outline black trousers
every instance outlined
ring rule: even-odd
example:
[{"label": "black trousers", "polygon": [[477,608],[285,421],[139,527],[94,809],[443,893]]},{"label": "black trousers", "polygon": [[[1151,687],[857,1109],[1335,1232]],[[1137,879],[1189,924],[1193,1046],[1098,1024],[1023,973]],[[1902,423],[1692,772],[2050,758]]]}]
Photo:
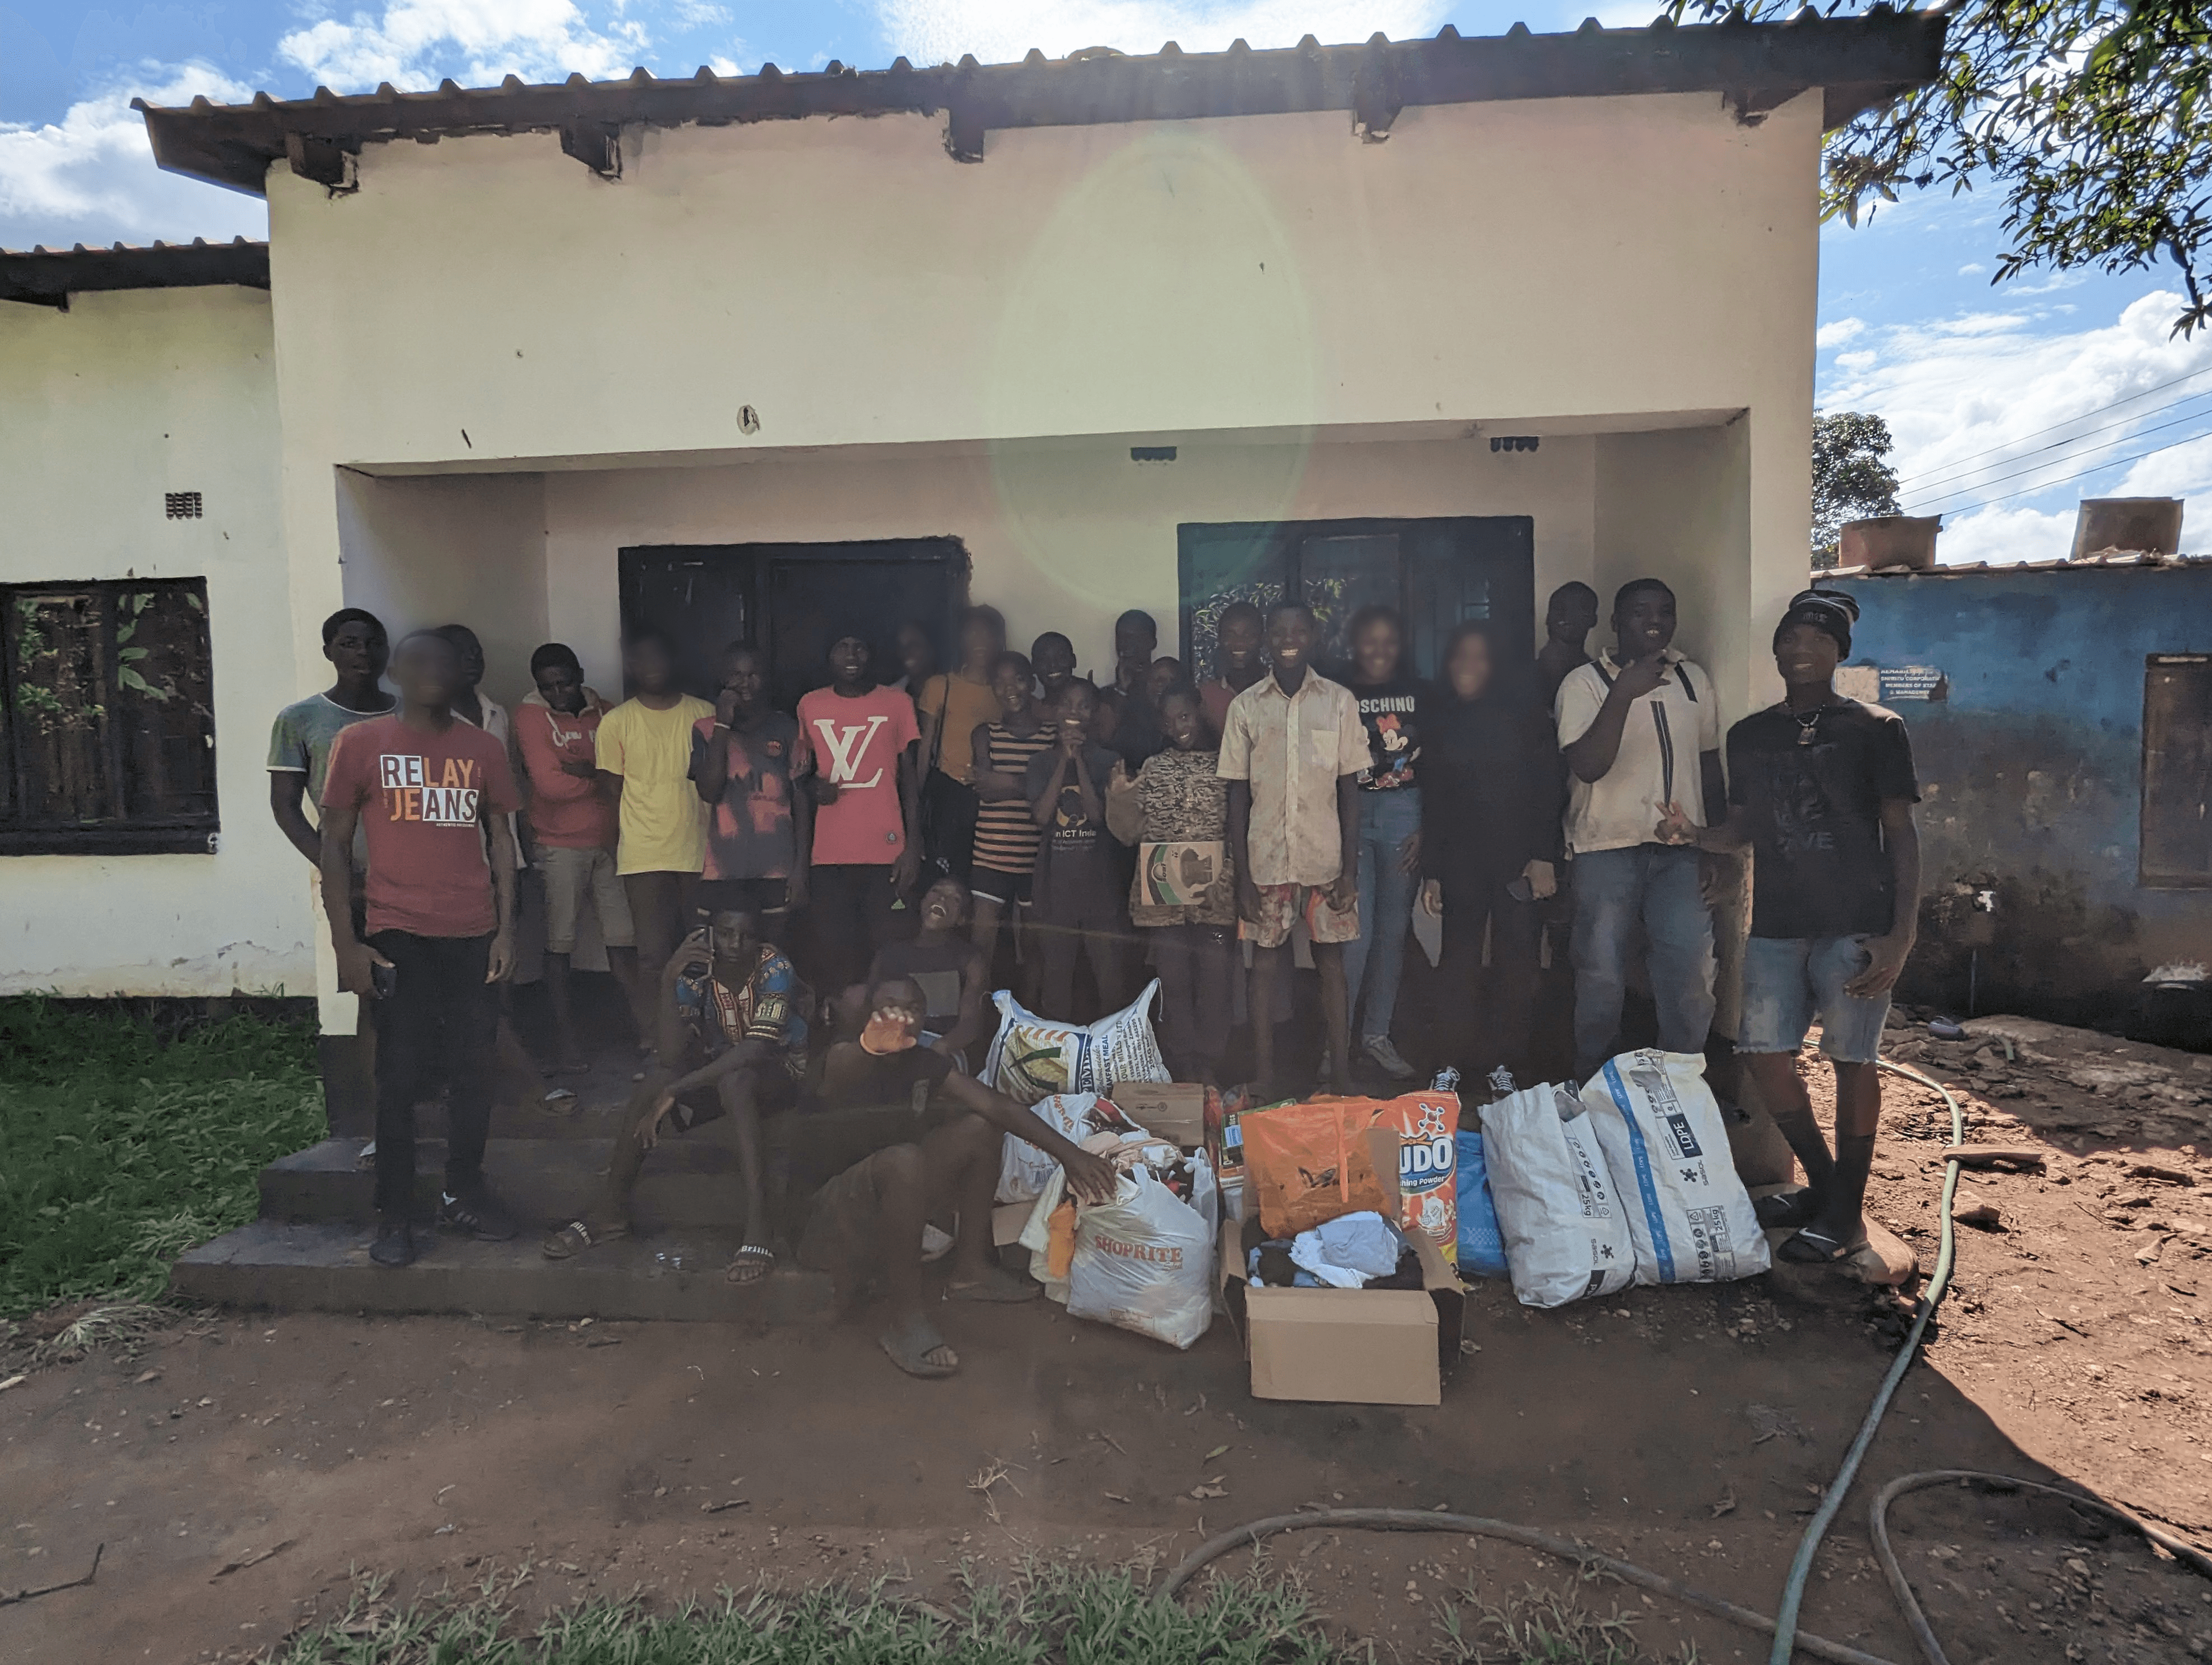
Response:
[{"label": "black trousers", "polygon": [[451,1194],[479,1182],[489,1127],[498,1011],[495,990],[485,982],[491,937],[436,938],[386,929],[367,941],[397,969],[396,991],[387,998],[369,1002],[378,1037],[375,1205],[386,1218],[404,1218],[411,1203],[416,1164],[415,1105],[443,1082],[448,1088],[446,1191]]},{"label": "black trousers", "polygon": [[817,991],[831,996],[865,979],[875,951],[890,939],[894,903],[898,898],[890,882],[891,868],[887,865],[817,865],[811,867],[808,910],[811,951],[810,980]]},{"label": "black trousers", "polygon": [[1162,987],[1164,1048],[1182,1079],[1186,1070],[1212,1067],[1221,1058],[1231,1027],[1232,974],[1243,971],[1235,958],[1235,927],[1186,923],[1144,930]]},{"label": "black trousers", "polygon": [[[1529,1085],[1532,1030],[1542,921],[1540,904],[1517,901],[1506,893],[1505,882],[1473,875],[1445,877],[1442,952],[1439,967],[1445,1044],[1464,1078],[1464,1091],[1471,1091],[1501,1062],[1514,1073],[1517,1085]],[[1483,963],[1486,933],[1490,963]]]},{"label": "black trousers", "polygon": [[1131,997],[1127,981],[1133,946],[1126,904],[1106,883],[1094,881],[1049,885],[1033,909],[1026,927],[1039,955],[1040,1016],[1062,1023],[1090,1021],[1073,1009],[1078,955],[1087,956],[1102,1010],[1092,1018],[1116,1012]]}]

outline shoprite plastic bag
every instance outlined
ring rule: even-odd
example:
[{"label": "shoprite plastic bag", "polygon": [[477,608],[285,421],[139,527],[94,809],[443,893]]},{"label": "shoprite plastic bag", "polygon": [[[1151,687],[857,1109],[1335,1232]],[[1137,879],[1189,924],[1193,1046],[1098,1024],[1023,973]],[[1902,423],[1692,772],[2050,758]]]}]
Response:
[{"label": "shoprite plastic bag", "polygon": [[1127,1007],[1086,1026],[1057,1022],[1030,1012],[1006,989],[993,995],[1002,1018],[984,1061],[981,1081],[1022,1103],[1033,1104],[1056,1093],[1109,1093],[1115,1082],[1128,1081],[1166,1083],[1171,1079],[1155,1039],[1149,1016],[1160,987],[1155,980]]},{"label": "shoprite plastic bag", "polygon": [[1246,1113],[1240,1121],[1249,1196],[1257,1202],[1261,1225],[1271,1238],[1287,1238],[1341,1214],[1365,1210],[1390,1213],[1391,1198],[1376,1170],[1365,1134],[1376,1119],[1375,1100],[1325,1099]]},{"label": "shoprite plastic bag", "polygon": [[[994,1200],[1000,1204],[1008,1204],[1034,1200],[1058,1167],[1054,1158],[1035,1145],[1010,1133],[1004,1136],[1000,1173]],[[1033,1114],[1073,1143],[1080,1144],[1090,1133],[1099,1131],[1097,1110],[1100,1101],[1096,1092],[1054,1094],[1030,1106]]]},{"label": "shoprite plastic bag", "polygon": [[1747,1192],[1736,1173],[1722,1113],[1704,1077],[1704,1057],[1644,1048],[1613,1058],[1580,1094],[1620,1194],[1637,1258],[1636,1282],[1646,1284],[1728,1281],[1766,1272],[1771,1257]]},{"label": "shoprite plastic bag", "polygon": [[1188,1350],[1210,1325],[1214,1294],[1214,1181],[1203,1156],[1193,1157],[1194,1188],[1188,1203],[1141,1165],[1122,1178],[1113,1202],[1078,1208],[1066,1306],[1071,1316],[1109,1323]]},{"label": "shoprite plastic bag", "polygon": [[1635,1247],[1589,1113],[1571,1086],[1546,1085],[1526,1089],[1483,1108],[1480,1113],[1485,1161],[1509,1271],[1516,1297],[1524,1304],[1545,1309],[1625,1288],[1635,1277]]},{"label": "shoprite plastic bag", "polygon": [[1455,1164],[1454,1180],[1456,1199],[1457,1268],[1463,1279],[1474,1276],[1503,1279],[1509,1275],[1503,1237],[1490,1186],[1483,1133],[1477,1128],[1462,1128],[1455,1136]]}]

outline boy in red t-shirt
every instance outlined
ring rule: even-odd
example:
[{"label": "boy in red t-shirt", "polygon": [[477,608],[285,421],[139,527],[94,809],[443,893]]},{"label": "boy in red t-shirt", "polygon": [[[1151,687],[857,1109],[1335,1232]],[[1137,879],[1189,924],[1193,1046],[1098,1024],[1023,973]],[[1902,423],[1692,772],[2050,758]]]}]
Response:
[{"label": "boy in red t-shirt", "polygon": [[906,695],[874,683],[869,644],[857,631],[838,635],[828,652],[831,685],[806,693],[799,702],[799,768],[816,805],[811,863],[811,915],[816,941],[813,981],[818,988],[842,989],[863,977],[873,951],[886,940],[893,903],[913,889],[920,867],[918,744],[920,732],[913,702]]},{"label": "boy in red t-shirt", "polygon": [[[481,1166],[489,1133],[496,1006],[490,990],[512,971],[515,855],[510,817],[520,805],[504,746],[483,730],[454,717],[451,703],[464,684],[459,651],[446,637],[419,630],[399,643],[390,670],[401,697],[397,713],[346,728],[331,750],[322,801],[322,888],[342,988],[361,997],[376,1024],[379,1046],[375,1197],[380,1221],[370,1258],[381,1267],[405,1267],[416,1257],[410,1217],[415,1166],[414,1103],[434,1091],[441,1067],[449,1085],[447,1159],[438,1222],[490,1242],[513,1237],[517,1227],[485,1184]],[[366,941],[356,936],[350,917],[351,848],[356,823],[366,836]]]}]

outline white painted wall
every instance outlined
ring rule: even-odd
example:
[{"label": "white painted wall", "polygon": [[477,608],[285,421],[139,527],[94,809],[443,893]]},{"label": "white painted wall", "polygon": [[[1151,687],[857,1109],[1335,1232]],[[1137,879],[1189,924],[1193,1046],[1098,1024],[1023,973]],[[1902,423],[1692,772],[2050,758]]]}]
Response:
[{"label": "white painted wall", "polygon": [[[67,311],[0,303],[0,581],[204,576],[208,588],[222,825],[219,853],[211,855],[0,856],[0,994],[52,989],[69,995],[313,992],[308,869],[273,827],[264,768],[271,717],[300,692],[279,515],[277,425],[269,295],[246,289],[216,288],[79,295]],[[201,490],[204,520],[166,520],[164,490]]]}]

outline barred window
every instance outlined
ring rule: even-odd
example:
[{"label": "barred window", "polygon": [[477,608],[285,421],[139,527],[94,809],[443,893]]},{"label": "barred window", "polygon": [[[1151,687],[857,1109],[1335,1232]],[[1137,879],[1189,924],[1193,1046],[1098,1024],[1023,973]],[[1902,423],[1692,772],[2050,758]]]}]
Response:
[{"label": "barred window", "polygon": [[2212,654],[2155,654],[2148,656],[2145,673],[2142,787],[2139,850],[2139,883],[2151,888],[2200,888],[2212,886]]},{"label": "barred window", "polygon": [[207,852],[218,827],[210,643],[204,580],[0,585],[0,854],[140,854]]}]

